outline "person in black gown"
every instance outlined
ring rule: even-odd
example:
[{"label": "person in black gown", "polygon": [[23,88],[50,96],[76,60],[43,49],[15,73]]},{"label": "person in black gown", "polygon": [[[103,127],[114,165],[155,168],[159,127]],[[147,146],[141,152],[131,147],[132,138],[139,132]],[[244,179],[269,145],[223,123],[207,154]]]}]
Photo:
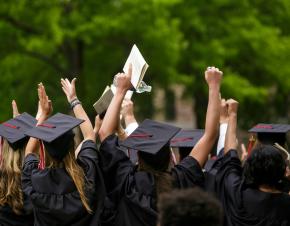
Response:
[{"label": "person in black gown", "polygon": [[[42,113],[36,127],[26,133],[31,137],[26,147],[24,165],[22,175],[22,185],[25,194],[30,197],[34,208],[35,220],[35,226],[78,226],[99,225],[99,217],[103,207],[103,201],[105,194],[105,188],[101,172],[99,168],[99,158],[95,143],[95,135],[91,124],[75,93],[75,79],[70,83],[67,79],[62,81],[63,89],[72,108],[74,113],[77,118],[59,113],[49,118],[48,117],[51,111],[51,105],[44,88],[41,83],[38,89],[40,102]],[[84,139],[77,149],[74,148],[74,136],[72,129],[79,125]],[[39,158],[35,155],[40,145]],[[40,143],[35,138],[40,139]]]},{"label": "person in black gown", "polygon": [[277,148],[271,145],[260,145],[255,148],[248,157],[246,161],[243,169],[236,150],[237,146],[236,132],[238,103],[233,100],[228,100],[229,123],[226,135],[224,152],[224,156],[218,158],[209,173],[214,175],[215,181],[211,184],[216,186],[213,189],[222,203],[225,214],[225,221],[224,225],[229,226],[249,226],[253,225],[258,226],[290,226],[290,197],[287,193],[283,193],[279,188],[279,184],[284,176],[286,165],[284,160],[281,154]]},{"label": "person in black gown", "polygon": [[33,211],[31,203],[28,197],[22,192],[21,185],[21,172],[24,155],[24,148],[29,138],[23,133],[27,130],[35,126],[37,122],[35,118],[26,113],[19,115],[16,103],[13,100],[13,114],[14,118],[5,122],[0,125],[0,134],[1,138],[0,145],[0,175],[1,179],[0,184],[0,226],[33,226],[34,222]]},{"label": "person in black gown", "polygon": [[[170,169],[170,159],[169,140],[178,132],[178,128],[150,120],[146,120],[123,142],[119,143],[118,137],[114,134],[118,125],[121,104],[126,93],[131,87],[130,81],[132,68],[130,69],[128,74],[117,74],[115,80],[117,83],[117,90],[111,102],[99,132],[99,136],[102,143],[100,147],[101,159],[101,165],[105,180],[109,201],[105,205],[106,210],[103,215],[103,225],[134,226],[142,225],[151,226],[155,226],[157,219],[157,208],[158,196],[162,193],[171,190],[171,188],[185,188],[197,186],[203,186],[204,179],[202,168],[207,159],[207,157],[213,146],[217,137],[219,118],[219,108],[220,104],[219,93],[222,74],[217,68],[211,67],[205,73],[205,78],[208,84],[209,90],[209,98],[204,135],[202,137],[192,150],[188,157],[184,158],[179,164]],[[119,147],[120,145],[128,147],[134,150],[138,150],[138,166],[134,165]]]}]

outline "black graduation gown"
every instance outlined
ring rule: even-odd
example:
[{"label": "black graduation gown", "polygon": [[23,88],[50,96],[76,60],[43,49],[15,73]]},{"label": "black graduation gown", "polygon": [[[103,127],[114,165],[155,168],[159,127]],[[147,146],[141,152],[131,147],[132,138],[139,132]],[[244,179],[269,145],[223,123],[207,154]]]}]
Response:
[{"label": "black graduation gown", "polygon": [[99,225],[99,217],[103,207],[103,202],[105,195],[105,188],[101,172],[99,168],[99,158],[95,143],[90,140],[83,142],[80,152],[77,157],[77,162],[84,170],[88,186],[86,188],[86,195],[89,201],[90,206],[95,212],[91,215],[86,211],[81,202],[79,194],[73,181],[64,168],[47,168],[43,170],[38,170],[38,160],[35,155],[31,154],[25,158],[24,166],[22,176],[22,182],[23,190],[31,199],[34,208],[35,218],[35,226],[80,226]]},{"label": "black graduation gown", "polygon": [[0,226],[33,226],[34,224],[34,219],[32,207],[31,203],[29,199],[25,194],[24,197],[24,204],[23,211],[22,215],[18,215],[13,212],[10,206],[7,205],[0,207]]},{"label": "black graduation gown", "polygon": [[[108,195],[105,205],[106,209],[103,214],[102,220],[102,225],[131,226],[155,226],[157,219],[155,187],[154,175],[143,171],[138,171],[135,165],[130,160],[123,151],[118,148],[118,139],[115,135],[111,135],[102,142],[100,147],[101,165],[104,175],[106,187]],[[177,188],[188,188],[196,185],[203,186],[204,178],[202,170],[198,162],[190,156],[185,158],[182,162],[174,167],[171,172],[174,179],[174,186]]]},{"label": "black graduation gown", "polygon": [[211,176],[206,178],[206,180],[215,180],[207,184],[212,184],[210,190],[214,191],[222,203],[224,208],[225,220],[224,225],[229,226],[282,226],[290,226],[290,196],[285,193],[268,193],[260,191],[261,190],[251,188],[245,185],[242,174],[242,167],[236,150],[230,150],[225,156],[218,158],[208,173]]}]

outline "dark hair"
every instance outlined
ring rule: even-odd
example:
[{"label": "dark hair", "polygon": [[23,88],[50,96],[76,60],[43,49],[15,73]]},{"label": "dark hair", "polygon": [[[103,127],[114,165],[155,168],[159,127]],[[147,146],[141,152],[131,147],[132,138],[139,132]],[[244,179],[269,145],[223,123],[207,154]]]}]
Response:
[{"label": "dark hair", "polygon": [[257,188],[260,185],[266,185],[277,188],[279,184],[285,175],[286,165],[282,155],[281,154],[278,149],[270,145],[258,145],[253,150],[250,155],[247,159],[244,166],[244,176],[246,184]]},{"label": "dark hair", "polygon": [[159,211],[159,220],[160,226],[190,226],[194,225],[199,226],[218,226],[222,225],[223,214],[221,204],[213,197],[209,194],[196,187],[197,188],[193,188],[184,190],[174,190],[169,193],[161,195],[158,205]]},{"label": "dark hair", "polygon": [[156,184],[156,196],[158,197],[159,194],[166,192],[171,191],[172,187],[172,184],[173,180],[171,175],[168,171],[169,166],[171,158],[171,153],[169,147],[166,146],[163,148],[157,153],[155,155],[139,151],[138,153],[139,165],[139,170],[141,171],[145,171],[153,174]]}]

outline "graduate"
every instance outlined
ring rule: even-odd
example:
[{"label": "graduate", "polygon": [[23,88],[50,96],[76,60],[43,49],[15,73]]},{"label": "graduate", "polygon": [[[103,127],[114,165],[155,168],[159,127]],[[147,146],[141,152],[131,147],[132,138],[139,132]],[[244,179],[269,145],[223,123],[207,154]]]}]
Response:
[{"label": "graduate", "polygon": [[[75,79],[70,82],[66,79],[62,79],[61,84],[76,118],[58,113],[49,118],[52,108],[50,102],[47,96],[43,85],[41,83],[38,89],[40,104],[42,109],[42,113],[35,127],[26,133],[31,137],[25,150],[25,157],[22,178],[22,184],[25,194],[30,197],[34,208],[35,220],[35,226],[49,226],[53,225],[68,226],[78,226],[99,225],[99,217],[103,207],[103,201],[105,194],[105,190],[102,175],[99,168],[99,158],[95,143],[95,135],[91,124],[80,102],[77,98],[75,90]],[[74,134],[72,129],[79,125],[84,139],[76,150],[74,143]],[[37,155],[39,149],[39,159]]]},{"label": "graduate", "polygon": [[33,210],[29,199],[23,192],[21,186],[21,173],[24,156],[24,148],[29,138],[24,133],[35,126],[37,122],[35,118],[26,113],[19,115],[16,103],[17,102],[13,101],[13,118],[5,122],[0,125],[0,178],[1,176],[0,185],[0,226],[32,226],[34,223]]},{"label": "graduate", "polygon": [[262,144],[254,148],[246,160],[243,170],[237,151],[237,140],[236,135],[238,102],[232,100],[227,100],[228,106],[229,122],[225,141],[224,156],[217,159],[214,165],[209,173],[214,176],[210,178],[216,178],[213,184],[215,193],[222,203],[225,214],[225,220],[224,225],[229,226],[273,226],[290,225],[290,196],[279,189],[281,181],[285,174],[286,165],[282,155],[275,146],[267,144]]},{"label": "graduate", "polygon": [[[134,226],[142,225],[151,226],[155,226],[157,222],[157,204],[159,195],[174,188],[185,188],[197,186],[203,186],[204,179],[202,168],[207,159],[207,157],[213,146],[218,134],[219,114],[220,99],[219,98],[220,84],[222,76],[222,72],[213,67],[208,68],[205,73],[205,79],[209,88],[209,97],[205,128],[204,134],[192,150],[188,157],[184,158],[178,165],[170,168],[171,162],[170,139],[181,130],[177,127],[147,119],[124,141],[119,141],[115,134],[118,124],[121,104],[126,93],[132,86],[130,81],[132,69],[131,66],[128,74],[119,73],[115,77],[117,88],[116,92],[107,111],[99,132],[101,143],[100,149],[101,157],[101,164],[104,175],[108,197],[111,202],[110,210],[106,211],[107,220],[103,225]],[[120,150],[119,146],[128,147],[131,151],[138,150],[138,164],[136,167],[129,159],[124,152]]]}]

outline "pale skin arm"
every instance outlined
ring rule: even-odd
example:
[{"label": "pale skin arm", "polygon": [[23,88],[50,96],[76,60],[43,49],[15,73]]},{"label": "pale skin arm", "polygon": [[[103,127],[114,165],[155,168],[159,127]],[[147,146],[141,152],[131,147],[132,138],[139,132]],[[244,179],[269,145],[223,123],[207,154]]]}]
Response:
[{"label": "pale skin arm", "polygon": [[212,149],[217,137],[218,133],[220,113],[220,85],[222,78],[222,72],[217,68],[213,67],[209,67],[205,73],[205,78],[208,84],[209,91],[208,104],[206,116],[205,129],[204,135],[202,137],[192,150],[190,155],[198,161],[201,167],[203,167],[208,158],[208,156]]},{"label": "pale skin arm", "polygon": [[230,99],[227,101],[228,107],[228,112],[229,118],[228,127],[226,135],[225,143],[224,154],[226,154],[229,150],[234,149],[236,150],[238,145],[237,140],[236,129],[237,131],[237,116],[238,106],[238,102],[232,99]]},{"label": "pale skin arm", "polygon": [[134,115],[134,105],[132,101],[128,99],[124,99],[123,103],[122,104],[122,108],[121,113],[124,119],[126,127],[130,124],[132,123],[136,123],[137,122]]},{"label": "pale skin arm", "polygon": [[[80,123],[80,128],[84,138],[84,140],[91,140],[95,142],[97,140],[96,139],[92,124],[91,123],[88,116],[80,103],[73,108],[73,112],[74,112],[76,118],[84,120],[84,121],[81,125]],[[74,99],[78,99],[77,98],[75,87],[76,78],[74,78],[71,82],[67,79],[61,79],[62,88],[66,96],[69,103],[71,103]]]},{"label": "pale skin arm", "polygon": [[[48,97],[45,90],[45,89],[41,82],[38,86],[39,106],[38,111],[41,111],[36,114],[39,115],[38,121],[37,123],[38,125],[42,123],[48,118],[52,111],[52,106],[51,102]],[[25,149],[25,156],[26,156],[32,153],[37,153],[37,152],[39,149],[39,144],[38,139],[34,138],[31,137],[28,142]]]},{"label": "pale skin arm", "polygon": [[128,90],[132,87],[131,80],[132,69],[132,65],[130,65],[128,74],[120,73],[118,73],[115,77],[117,85],[116,93],[115,94],[108,108],[101,127],[99,131],[99,135],[100,139],[101,142],[107,138],[111,134],[115,133],[118,128],[120,117],[120,110],[122,103],[123,100],[127,91]]}]

